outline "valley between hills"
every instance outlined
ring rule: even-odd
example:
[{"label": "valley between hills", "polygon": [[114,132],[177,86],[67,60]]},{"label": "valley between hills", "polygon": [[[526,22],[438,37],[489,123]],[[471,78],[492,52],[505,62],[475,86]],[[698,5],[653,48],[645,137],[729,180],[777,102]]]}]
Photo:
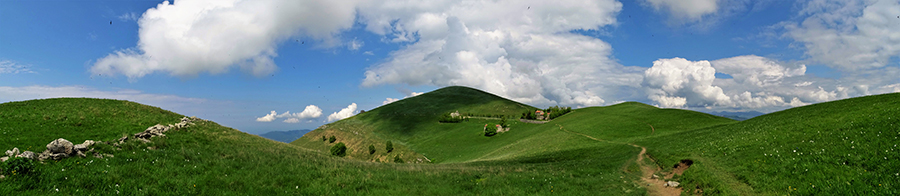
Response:
[{"label": "valley between hills", "polygon": [[[37,160],[9,156],[0,166],[0,195],[109,195],[114,194],[139,195],[540,195],[900,195],[900,93],[867,96],[803,106],[739,121],[688,110],[664,109],[636,102],[627,102],[609,106],[573,109],[549,120],[520,120],[527,112],[546,111],[472,88],[455,86],[444,88],[391,103],[320,127],[289,143],[277,142],[204,120],[194,120],[191,125],[146,140],[128,139],[118,142],[93,144],[91,151],[109,156]],[[0,103],[0,149],[41,152],[49,142],[61,138],[77,143],[87,140],[108,141],[131,137],[155,125],[177,124],[185,116],[155,107],[127,101],[83,98],[57,98]],[[490,133],[489,126],[503,125],[502,132]]]}]

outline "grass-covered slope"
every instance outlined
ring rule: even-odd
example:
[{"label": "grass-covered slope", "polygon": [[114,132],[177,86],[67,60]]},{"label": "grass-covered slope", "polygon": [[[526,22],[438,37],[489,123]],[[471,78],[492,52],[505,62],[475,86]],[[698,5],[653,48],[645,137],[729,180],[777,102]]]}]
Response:
[{"label": "grass-covered slope", "polygon": [[652,136],[666,135],[706,127],[737,122],[731,119],[693,111],[676,109],[663,109],[637,102],[626,102],[610,106],[602,107],[592,107],[579,109],[552,122],[570,130],[586,134],[599,139],[622,142],[630,142],[634,140]]},{"label": "grass-covered slope", "polygon": [[67,135],[66,139],[79,144],[85,140],[109,140],[118,138],[126,134],[132,134],[142,131],[148,127],[157,124],[173,124],[178,122],[181,115],[155,107],[126,101],[102,99],[82,98],[55,98],[50,99],[10,102],[0,104],[0,149],[6,150],[17,147],[24,151],[27,150],[34,151],[39,153],[45,149],[45,145],[51,141],[58,138],[60,134]]},{"label": "grass-covered slope", "polygon": [[[479,116],[507,116],[516,119],[523,111],[536,109],[536,108],[468,87],[451,86],[391,103],[340,121],[323,126],[306,134],[302,138],[290,143],[319,151],[327,151],[333,143],[322,141],[321,136],[329,137],[336,136],[338,142],[346,143],[349,149],[348,157],[365,160],[392,161],[394,156],[398,156],[409,162],[427,162],[426,157],[411,146],[416,142],[440,138],[445,134],[458,133],[458,130],[465,129],[478,132],[471,138],[482,139],[475,136],[481,133],[483,124],[479,125],[462,123],[438,123],[441,115],[457,111],[461,113]],[[387,141],[392,141],[395,150],[389,153],[384,148]],[[374,154],[369,154],[368,145],[374,145],[379,150]]]},{"label": "grass-covered slope", "polygon": [[701,188],[705,194],[766,194],[781,195],[786,194],[809,195],[831,194],[842,195],[896,195],[900,194],[900,132],[900,92],[828,102],[790,109],[761,116],[741,122],[645,139],[637,143],[648,147],[649,154],[656,157],[662,165],[672,164],[681,159],[693,159],[695,163],[682,179],[688,189]]},{"label": "grass-covered slope", "polygon": [[[107,158],[71,158],[34,165],[37,172],[30,174],[8,175],[0,181],[0,195],[111,195],[115,194],[130,195],[353,195],[524,195],[549,194],[584,195],[640,195],[644,193],[641,187],[623,181],[634,181],[633,167],[625,167],[639,150],[630,146],[572,141],[584,146],[581,150],[550,152],[512,159],[461,164],[411,164],[373,163],[341,158],[248,134],[210,122],[201,121],[185,129],[166,132],[167,138],[153,138],[154,142],[145,144],[132,139],[119,150],[110,146],[95,146],[99,152],[115,155]],[[56,137],[112,140],[124,133],[129,134],[138,132],[155,123],[177,122],[181,115],[130,102],[94,99],[52,99],[0,104],[0,111],[15,111],[15,116],[28,117],[46,115],[53,116],[78,114],[88,108],[100,111],[91,122],[103,123],[101,127],[120,127],[90,129],[96,136],[85,136],[74,127],[61,123],[16,124],[16,130],[44,130],[35,134],[24,131],[8,132],[17,136],[17,140],[3,137],[5,146],[42,146]],[[35,108],[55,108],[51,111],[39,110]],[[23,108],[19,105],[28,105],[34,108]]]}]

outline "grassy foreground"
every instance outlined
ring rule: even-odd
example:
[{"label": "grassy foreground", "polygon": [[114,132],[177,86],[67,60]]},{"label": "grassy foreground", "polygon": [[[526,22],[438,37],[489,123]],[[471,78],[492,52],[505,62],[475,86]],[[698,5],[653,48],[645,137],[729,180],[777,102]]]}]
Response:
[{"label": "grassy foreground", "polygon": [[[500,194],[527,195],[556,193],[576,195],[610,194],[641,195],[646,191],[637,185],[623,182],[636,179],[633,167],[629,170],[628,163],[640,149],[628,146],[599,143],[584,143],[582,150],[551,152],[510,159],[452,164],[413,164],[373,163],[335,157],[293,145],[273,141],[221,126],[213,122],[199,122],[193,126],[183,130],[166,132],[167,138],[155,138],[153,143],[144,144],[136,141],[125,144],[121,150],[108,146],[98,146],[96,150],[115,155],[107,158],[72,158],[35,164],[36,172],[8,177],[0,181],[0,195],[47,195],[51,194],[84,195],[124,194],[129,195],[183,195],[190,194],[223,195],[243,194],[266,195],[296,194],[307,195],[342,195],[355,194],[394,195],[443,195]],[[0,112],[11,106],[29,105],[38,108],[55,108],[58,113],[71,114],[92,107],[119,114],[96,117],[97,127],[115,124],[134,126],[125,131],[116,128],[90,129],[99,137],[116,138],[124,132],[130,134],[142,131],[145,125],[139,122],[175,122],[181,116],[160,109],[122,101],[66,98],[28,101],[0,104]],[[19,136],[17,140],[3,139],[4,146],[44,146],[50,139],[43,138],[75,138],[84,134],[70,129],[65,123],[47,123],[43,127],[22,129],[9,129],[7,134]],[[116,108],[118,104],[149,108],[145,113],[169,114],[158,119],[122,115],[134,109],[128,107]],[[40,114],[41,110],[15,110],[17,114],[3,119],[17,122]],[[55,107],[64,102],[78,102],[71,107]],[[43,130],[38,136],[25,131]]]},{"label": "grassy foreground", "polygon": [[686,188],[686,192],[692,192],[697,188],[702,189],[704,194],[751,195],[900,195],[900,110],[900,93],[894,93],[848,99],[805,106],[765,115],[737,123],[694,130],[664,136],[650,137],[635,142],[648,147],[649,154],[655,157],[661,165],[670,165],[681,159],[691,159],[696,162],[681,179]]}]

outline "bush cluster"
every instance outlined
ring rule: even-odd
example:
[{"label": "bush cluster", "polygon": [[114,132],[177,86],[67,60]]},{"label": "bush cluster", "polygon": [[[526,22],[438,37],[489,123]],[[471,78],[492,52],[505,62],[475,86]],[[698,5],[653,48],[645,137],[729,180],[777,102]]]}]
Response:
[{"label": "bush cluster", "polygon": [[391,141],[387,141],[385,149],[388,153],[392,152],[393,148],[394,150],[393,145]]},{"label": "bush cluster", "polygon": [[370,154],[374,154],[376,151],[376,149],[374,145],[370,145],[369,148],[369,152]]},{"label": "bush cluster", "polygon": [[394,157],[394,162],[397,163],[404,163],[404,161],[398,156],[400,155]]},{"label": "bush cluster", "polygon": [[[545,114],[544,119],[547,120],[555,119],[556,118],[572,111],[573,110],[569,107],[565,107],[553,106],[546,109],[542,110]],[[520,118],[523,119],[536,120],[538,115],[534,113],[537,111],[525,110],[522,114]]]},{"label": "bush cluster", "polygon": [[465,120],[462,116],[462,115],[456,117],[452,117],[449,113],[444,113],[439,120],[439,122],[444,123],[456,123],[461,122],[464,120]]},{"label": "bush cluster", "polygon": [[14,157],[4,162],[0,163],[0,173],[9,176],[14,176],[27,175],[32,174],[36,172],[35,165],[33,160],[19,157]]},{"label": "bush cluster", "polygon": [[341,142],[340,142],[332,146],[330,150],[331,154],[337,156],[342,157],[346,155],[346,150],[347,148],[345,144]]},{"label": "bush cluster", "polygon": [[328,139],[329,143],[334,143],[336,141],[336,137],[334,136],[332,136]]},{"label": "bush cluster", "polygon": [[496,135],[498,130],[496,126],[487,126],[485,131],[484,134],[484,135],[489,137],[492,136]]}]

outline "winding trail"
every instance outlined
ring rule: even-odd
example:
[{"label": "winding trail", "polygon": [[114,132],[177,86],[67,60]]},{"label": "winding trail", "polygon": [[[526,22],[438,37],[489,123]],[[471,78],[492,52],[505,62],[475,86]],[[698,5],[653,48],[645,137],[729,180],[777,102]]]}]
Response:
[{"label": "winding trail", "polygon": [[[666,182],[658,177],[654,178],[653,175],[662,169],[654,164],[645,163],[644,158],[647,150],[646,147],[641,146],[631,143],[625,143],[602,140],[582,133],[566,130],[562,125],[556,124],[560,130],[571,133],[583,136],[596,141],[617,144],[625,144],[642,149],[636,158],[636,162],[641,170],[641,180],[643,181],[642,186],[646,187],[648,191],[648,195],[657,196],[679,196],[683,190],[682,188],[673,188],[664,186]],[[655,129],[650,125],[652,130],[651,134],[655,133]],[[647,158],[652,160],[651,158],[647,157]]]}]

